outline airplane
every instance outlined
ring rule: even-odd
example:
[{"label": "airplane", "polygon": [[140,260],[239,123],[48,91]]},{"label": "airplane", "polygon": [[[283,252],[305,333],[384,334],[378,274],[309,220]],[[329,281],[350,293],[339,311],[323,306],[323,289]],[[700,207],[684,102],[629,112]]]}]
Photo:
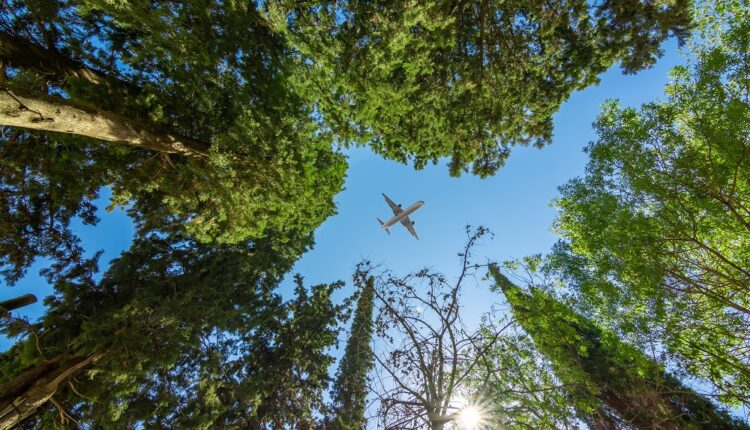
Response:
[{"label": "airplane", "polygon": [[424,201],[418,201],[406,209],[405,210],[401,209],[401,205],[394,202],[386,195],[382,193],[386,201],[393,211],[394,216],[386,222],[384,222],[378,218],[377,219],[384,230],[390,235],[388,228],[399,222],[406,227],[409,232],[417,239],[419,239],[416,232],[413,227],[415,223],[409,219],[409,215],[416,211],[424,205]]}]

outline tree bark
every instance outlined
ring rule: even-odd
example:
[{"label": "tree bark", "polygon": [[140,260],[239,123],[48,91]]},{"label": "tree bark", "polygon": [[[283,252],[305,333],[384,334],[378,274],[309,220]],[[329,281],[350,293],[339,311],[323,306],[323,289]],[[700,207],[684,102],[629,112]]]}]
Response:
[{"label": "tree bark", "polygon": [[190,156],[206,155],[209,145],[205,143],[172,133],[157,131],[146,125],[114,113],[87,107],[60,98],[27,92],[4,85],[0,85],[0,124],[10,126],[45,131],[79,135],[101,140],[126,144],[165,153],[172,153]]},{"label": "tree bark", "polygon": [[443,427],[444,429],[446,423],[444,422],[431,422],[431,430],[443,430]]},{"label": "tree bark", "polygon": [[[79,62],[70,59],[54,50],[45,48],[20,37],[4,32],[0,32],[0,60],[7,66],[27,69],[47,78],[57,81],[64,81],[67,77],[71,76],[85,79],[95,84],[101,84],[107,79],[104,73],[90,68]],[[129,84],[120,81],[118,84],[129,86]]]},{"label": "tree bark", "polygon": [[40,408],[54,395],[60,385],[69,381],[93,365],[101,358],[102,354],[95,354],[85,357],[77,357],[64,362],[61,357],[57,357],[43,364],[28,370],[0,388],[0,430],[7,430],[39,412]]}]

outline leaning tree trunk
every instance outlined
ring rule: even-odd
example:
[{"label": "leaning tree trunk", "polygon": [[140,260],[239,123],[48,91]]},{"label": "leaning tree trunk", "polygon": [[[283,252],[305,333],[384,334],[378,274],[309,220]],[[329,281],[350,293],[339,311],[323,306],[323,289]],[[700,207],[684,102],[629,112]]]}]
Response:
[{"label": "leaning tree trunk", "polygon": [[91,367],[101,358],[101,354],[93,354],[85,357],[76,357],[67,361],[57,357],[43,364],[30,369],[20,375],[0,388],[0,430],[9,429],[39,412],[41,407],[45,405],[56,392],[59,386],[69,381]]},{"label": "leaning tree trunk", "polygon": [[[40,75],[55,81],[63,81],[69,77],[81,78],[95,84],[100,84],[109,79],[102,72],[92,69],[81,63],[66,57],[55,50],[42,47],[21,37],[0,31],[0,60],[4,65],[31,70]],[[122,86],[130,85],[119,81],[117,83]]]},{"label": "leaning tree trunk", "polygon": [[10,126],[52,132],[72,134],[106,141],[122,143],[155,151],[185,155],[206,155],[209,146],[205,143],[172,133],[157,131],[146,125],[111,112],[85,107],[64,99],[23,91],[0,84],[0,124]]},{"label": "leaning tree trunk", "polygon": [[143,89],[133,83],[88,66],[82,62],[75,60],[64,55],[55,49],[46,48],[24,38],[0,30],[0,61],[3,67],[19,68],[31,71],[48,81],[55,83],[65,88],[72,78],[84,80],[99,87],[102,94],[134,98],[143,94]]}]

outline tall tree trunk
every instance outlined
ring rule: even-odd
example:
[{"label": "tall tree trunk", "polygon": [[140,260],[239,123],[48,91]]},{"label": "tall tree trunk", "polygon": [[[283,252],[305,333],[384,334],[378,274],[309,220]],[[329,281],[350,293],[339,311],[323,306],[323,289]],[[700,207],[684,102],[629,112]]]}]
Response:
[{"label": "tall tree trunk", "polygon": [[[71,76],[85,79],[96,84],[102,84],[106,79],[106,74],[88,67],[81,63],[70,59],[54,50],[45,48],[20,37],[0,31],[0,60],[7,66],[27,69],[52,80],[62,81]],[[119,83],[123,85],[130,85],[124,82]]]},{"label": "tall tree trunk", "polygon": [[116,142],[166,153],[173,153],[191,156],[196,155],[206,155],[209,144],[175,134],[157,131],[146,125],[111,112],[85,107],[64,99],[23,91],[0,84],[0,124],[9,126],[53,132],[73,134],[111,142]]},{"label": "tall tree trunk", "polygon": [[0,430],[9,429],[31,416],[35,415],[40,409],[55,393],[60,385],[69,381],[93,365],[102,357],[99,353],[83,357],[78,357],[65,361],[58,357],[26,371],[0,388]]}]

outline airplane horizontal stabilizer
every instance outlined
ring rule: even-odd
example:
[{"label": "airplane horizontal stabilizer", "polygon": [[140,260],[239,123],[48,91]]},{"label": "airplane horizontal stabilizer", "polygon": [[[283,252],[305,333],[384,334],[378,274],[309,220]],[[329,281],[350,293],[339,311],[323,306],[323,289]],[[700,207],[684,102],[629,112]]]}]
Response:
[{"label": "airplane horizontal stabilizer", "polygon": [[[384,226],[384,222],[378,218],[376,218],[382,227],[383,224]],[[389,228],[384,228],[384,229],[389,236],[390,234],[390,233],[388,229]]]}]

